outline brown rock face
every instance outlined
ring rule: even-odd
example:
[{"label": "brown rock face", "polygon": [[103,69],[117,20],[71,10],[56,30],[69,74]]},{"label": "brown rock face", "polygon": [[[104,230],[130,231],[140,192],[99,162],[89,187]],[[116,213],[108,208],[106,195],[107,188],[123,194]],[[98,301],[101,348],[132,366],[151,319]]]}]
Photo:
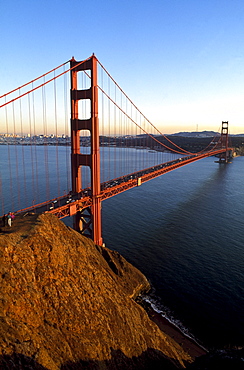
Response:
[{"label": "brown rock face", "polygon": [[0,277],[1,281],[0,312],[0,369],[48,369],[52,370],[65,369],[165,369],[180,368],[192,360],[175,342],[161,332],[157,326],[149,318],[144,309],[132,299],[142,291],[150,289],[146,277],[118,254],[106,248],[95,246],[94,243],[66,226],[54,216],[47,214],[19,216],[15,219],[12,228],[5,227],[0,234]]}]

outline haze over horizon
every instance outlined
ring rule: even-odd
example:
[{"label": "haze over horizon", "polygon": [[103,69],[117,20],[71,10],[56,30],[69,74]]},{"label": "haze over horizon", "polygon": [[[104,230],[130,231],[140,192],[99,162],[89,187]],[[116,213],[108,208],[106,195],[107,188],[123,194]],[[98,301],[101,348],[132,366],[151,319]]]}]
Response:
[{"label": "haze over horizon", "polygon": [[0,72],[0,96],[16,87],[25,83],[68,60],[73,56],[78,60],[87,59],[93,52],[130,98],[149,120],[165,134],[187,131],[218,131],[222,121],[229,121],[230,134],[243,133],[244,61],[243,39],[244,31],[244,3],[240,0],[229,1],[225,0],[202,1],[186,0],[181,2],[176,0],[128,1],[119,2],[110,0],[84,2],[77,0],[70,2],[66,0],[58,1],[36,1],[24,0],[20,2],[15,0],[10,3],[5,0],[0,3],[1,21],[0,25],[2,58]]}]

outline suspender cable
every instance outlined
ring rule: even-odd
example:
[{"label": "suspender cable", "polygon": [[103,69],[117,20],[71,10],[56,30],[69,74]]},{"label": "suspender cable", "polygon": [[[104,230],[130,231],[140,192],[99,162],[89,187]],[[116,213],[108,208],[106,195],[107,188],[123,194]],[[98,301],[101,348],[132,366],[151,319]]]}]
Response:
[{"label": "suspender cable", "polygon": [[[108,140],[109,154],[108,171],[108,175],[106,176],[110,176],[111,171],[110,164],[111,163],[110,152],[111,151],[110,144],[111,137],[109,136],[111,135],[110,128],[110,120],[111,114],[110,109],[111,103],[109,99],[108,100]],[[110,81],[108,78],[108,93],[110,96]]]},{"label": "suspender cable", "polygon": [[[104,171],[105,159],[105,153],[104,138],[105,134],[104,129],[105,120],[104,115],[105,111],[104,110],[104,95],[103,93],[102,95],[100,91],[101,98],[101,112],[102,110],[101,117],[101,121],[99,125],[99,126],[101,129],[101,134],[102,138],[101,142],[102,150],[102,157],[101,155],[102,160],[101,162],[102,164],[101,170],[102,168],[101,178],[101,182],[105,182],[105,175]],[[100,67],[101,75],[101,83],[103,87],[104,85],[104,76],[103,71]]]},{"label": "suspender cable", "polygon": [[[54,109],[55,123],[55,127],[56,145],[56,163],[57,181],[57,193],[59,197],[60,195],[60,186],[59,167],[59,154],[58,135],[58,128],[57,109],[57,95],[56,84],[56,80],[55,78],[53,82],[54,86]],[[55,75],[55,70],[54,72],[54,77]]]},{"label": "suspender cable", "polygon": [[[120,163],[119,171],[119,175],[120,177],[123,173],[122,172],[122,115],[120,110],[119,112],[119,134],[118,132],[119,138],[119,154],[120,152],[119,159],[119,165]],[[123,104],[123,98],[121,93],[120,95],[120,101],[121,107]]]},{"label": "suspender cable", "polygon": [[[8,148],[8,160],[9,178],[9,187],[8,187],[11,200],[11,211],[14,210],[13,197],[13,190],[12,173],[11,158],[10,147],[9,143],[7,144]],[[7,137],[9,137],[9,130],[8,117],[7,106],[5,106],[5,119],[6,129]],[[5,98],[6,100],[6,97]]]},{"label": "suspender cable", "polygon": [[53,69],[38,77],[33,80],[30,81],[15,89],[1,96],[0,95],[0,99],[7,96],[7,95],[11,94],[16,91],[19,90],[24,87],[30,85],[28,84],[32,84],[39,79],[40,79],[47,75],[63,66],[68,63],[70,62],[68,61],[64,63]]},{"label": "suspender cable", "polygon": [[1,210],[2,216],[5,212],[4,207],[4,198],[2,188],[2,183],[1,172],[0,175],[0,190],[1,206]]},{"label": "suspender cable", "polygon": [[66,166],[66,188],[64,191],[64,193],[68,193],[70,191],[71,187],[70,182],[70,178],[71,178],[69,169],[70,167],[70,146],[68,141],[69,133],[68,111],[67,104],[68,101],[67,96],[67,74],[65,74],[64,77],[64,82],[63,86],[64,90],[64,109],[65,129],[65,146]]},{"label": "suspender cable", "polygon": [[[47,126],[46,107],[46,99],[45,84],[43,84],[42,91],[42,99],[43,117],[43,123],[44,141],[44,155],[45,171],[46,177],[45,175],[46,181],[46,198],[49,199],[50,199],[49,177],[48,160],[48,146],[46,141],[47,131]],[[44,79],[45,81],[45,76]]]},{"label": "suspender cable", "polygon": [[[102,64],[98,61],[98,62],[110,78],[116,85],[131,103],[135,108],[150,124],[156,131],[157,132],[172,145],[173,145],[177,148],[181,150],[181,152],[185,153],[186,154],[190,154],[192,155],[197,153],[192,153],[185,150],[180,147],[172,141],[165,135],[152,124],[143,114],[136,106],[131,100],[125,93],[122,89],[116,82],[113,78],[108,72]],[[177,152],[180,153],[179,151],[175,151],[177,154]]]},{"label": "suspender cable", "polygon": [[[38,165],[37,152],[36,131],[35,106],[34,91],[32,94],[32,107],[33,125],[33,140],[35,164],[35,198],[37,203],[41,202],[40,201],[39,194],[39,189],[38,170]],[[32,84],[32,89],[33,87],[33,82]]]},{"label": "suspender cable", "polygon": [[[165,147],[167,149],[175,152],[176,153],[183,154],[182,151],[179,151],[171,148],[167,146],[155,138],[150,133],[146,131],[141,128],[144,133],[145,133],[149,136],[160,145]],[[113,104],[115,104],[123,113],[127,115],[127,116],[131,123],[132,122],[137,126],[139,127],[138,123],[131,117],[131,114],[129,115],[125,112],[117,105],[115,101],[113,101],[109,95],[104,91],[103,92]],[[194,153],[186,152],[192,155],[197,154],[195,153]],[[101,89],[100,86],[99,89]],[[179,148],[181,149],[180,146]],[[132,103],[131,104],[132,106]]]},{"label": "suspender cable", "polygon": [[[125,137],[126,143],[126,159],[125,164],[126,162],[126,168],[125,173],[129,173],[130,171],[129,172],[129,167],[128,148],[129,144],[128,140],[129,138],[128,133]],[[125,123],[125,134],[129,132],[128,129],[128,115],[126,115],[128,114],[124,115]],[[127,113],[129,108],[128,107],[128,100],[126,100],[126,105],[125,112]]]},{"label": "suspender cable", "polygon": [[[26,175],[25,158],[25,150],[26,146],[22,144],[21,146],[22,148],[22,170],[24,182],[24,186],[22,188],[22,195],[24,192],[24,203],[26,206],[27,202],[27,197],[26,180]],[[24,134],[23,129],[23,120],[22,109],[21,98],[19,101],[20,120],[21,137],[23,138]],[[19,94],[21,94],[21,91],[19,91]]]},{"label": "suspender cable", "polygon": [[33,206],[36,202],[37,204],[35,185],[35,180],[34,165],[33,150],[33,146],[32,127],[31,113],[30,98],[30,94],[28,94],[28,104],[29,122],[29,126],[30,144],[30,150],[31,164],[32,182],[32,192],[31,190],[32,196],[32,198]]},{"label": "suspender cable", "polygon": [[[89,58],[87,58],[87,59],[77,64],[73,67],[61,73],[54,78],[52,78],[32,89],[13,99],[8,101],[7,103],[5,100],[5,103],[1,105],[0,104],[0,108],[11,103],[15,100],[17,100],[27,95],[31,92],[41,88],[45,85],[51,82],[55,79],[56,79],[72,70],[82,64],[86,62]],[[45,78],[46,74],[45,74],[40,77],[43,77],[45,81]],[[9,93],[4,95],[2,96],[7,96]],[[12,91],[15,91],[19,89],[19,88],[16,89]],[[23,86],[25,86],[24,84]]]},{"label": "suspender cable", "polygon": [[16,139],[17,134],[16,130],[16,126],[15,111],[14,102],[12,105],[13,122],[13,126],[14,132],[13,131],[14,139],[15,159],[16,176],[15,187],[17,187],[17,193],[18,207],[15,203],[15,206],[13,210],[21,208],[20,203],[20,185],[19,181],[20,181],[19,177],[18,164],[18,151]]},{"label": "suspender cable", "polygon": [[[116,108],[114,105],[114,123],[113,121],[114,130],[113,128],[114,134],[114,140],[115,144],[114,149],[114,154],[113,158],[114,164],[114,173],[113,178],[116,178],[117,177],[116,172],[116,139],[117,135],[116,130]],[[117,99],[116,92],[116,87],[114,87],[114,100],[116,103],[116,97]]]}]

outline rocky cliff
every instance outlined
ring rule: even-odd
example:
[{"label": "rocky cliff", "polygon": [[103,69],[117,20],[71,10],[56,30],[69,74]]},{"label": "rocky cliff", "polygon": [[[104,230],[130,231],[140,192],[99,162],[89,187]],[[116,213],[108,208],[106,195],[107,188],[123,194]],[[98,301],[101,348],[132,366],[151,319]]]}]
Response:
[{"label": "rocky cliff", "polygon": [[17,216],[11,228],[4,227],[0,234],[0,276],[1,282],[0,317],[0,369],[47,369],[54,370],[63,369],[169,369],[182,368],[192,360],[177,343],[160,331],[157,325],[150,320],[146,312],[134,299],[141,291],[149,289],[149,284],[145,276],[118,254],[106,248],[97,246],[91,241],[66,226],[54,216],[47,214],[38,216],[28,214]]}]

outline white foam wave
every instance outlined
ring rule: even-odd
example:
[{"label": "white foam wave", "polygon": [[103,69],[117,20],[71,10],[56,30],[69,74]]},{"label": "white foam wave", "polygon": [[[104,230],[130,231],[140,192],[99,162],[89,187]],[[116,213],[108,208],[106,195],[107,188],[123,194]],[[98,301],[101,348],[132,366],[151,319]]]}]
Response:
[{"label": "white foam wave", "polygon": [[179,319],[175,318],[172,312],[160,302],[158,298],[153,295],[144,295],[140,297],[142,298],[141,299],[150,305],[154,311],[158,313],[163,317],[171,324],[175,326],[176,328],[182,332],[182,334],[186,336],[193,341],[199,346],[205,350],[207,350],[204,346],[200,344],[194,336],[183,324]]}]

